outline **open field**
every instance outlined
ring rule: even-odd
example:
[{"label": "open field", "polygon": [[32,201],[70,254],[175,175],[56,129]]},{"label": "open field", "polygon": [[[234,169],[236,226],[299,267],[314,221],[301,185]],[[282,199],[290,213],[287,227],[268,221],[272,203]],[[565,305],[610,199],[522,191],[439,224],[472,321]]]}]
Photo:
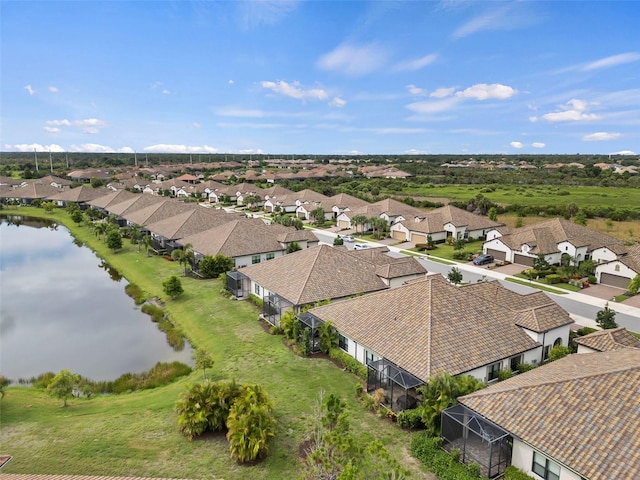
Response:
[{"label": "open field", "polygon": [[481,194],[498,204],[531,206],[532,205],[547,205],[551,204],[566,205],[573,203],[579,206],[597,206],[610,205],[614,207],[640,211],[640,188],[580,186],[534,185],[438,185],[426,184],[419,187],[410,186],[403,189],[401,194],[393,192],[396,196],[401,195],[416,197],[424,197],[433,201],[439,201],[443,197],[458,201],[466,201],[475,196]]},{"label": "open field", "polygon": [[[301,471],[297,450],[310,431],[310,415],[317,393],[321,390],[336,394],[346,401],[352,428],[363,442],[375,438],[382,441],[393,455],[413,472],[412,478],[424,478],[428,475],[407,452],[412,435],[362,409],[354,395],[357,378],[324,359],[298,357],[282,344],[282,337],[269,335],[257,321],[257,310],[250,303],[225,299],[218,293],[222,286],[220,280],[200,280],[181,278],[186,294],[178,300],[166,302],[166,309],[195,345],[209,351],[216,364],[208,373],[214,380],[235,377],[239,382],[260,383],[273,399],[278,426],[272,452],[264,462],[249,467],[239,466],[229,459],[227,443],[222,434],[190,442],[178,433],[173,406],[187,385],[201,380],[202,372],[194,372],[189,378],[159,389],[123,395],[70,400],[69,407],[33,388],[9,387],[1,404],[0,439],[3,454],[13,455],[13,460],[3,469],[3,473],[79,474],[212,479],[222,478],[231,479],[297,478]],[[114,254],[86,227],[72,224],[61,210],[48,215],[40,209],[22,207],[14,210],[5,209],[1,213],[42,216],[67,224],[77,239],[90,246],[128,279],[153,296],[163,297],[161,281],[171,275],[181,275],[182,266],[159,257],[147,257],[128,242],[120,253]],[[122,348],[136,348],[123,339]]]}]

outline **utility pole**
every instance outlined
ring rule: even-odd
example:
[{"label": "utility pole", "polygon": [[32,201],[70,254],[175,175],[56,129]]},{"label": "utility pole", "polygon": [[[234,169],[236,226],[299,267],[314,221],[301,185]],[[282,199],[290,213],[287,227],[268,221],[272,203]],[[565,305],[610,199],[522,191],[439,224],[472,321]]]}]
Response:
[{"label": "utility pole", "polygon": [[66,166],[68,170],[69,167],[69,163],[68,154],[69,153],[65,152]]},{"label": "utility pole", "polygon": [[36,172],[39,172],[38,161],[37,156],[37,152],[35,148],[34,149],[35,162]]},{"label": "utility pole", "polygon": [[53,173],[53,169],[52,160],[51,150],[49,150],[50,169],[50,172]]},{"label": "utility pole", "polygon": [[138,166],[137,159],[137,153],[138,152],[134,151],[134,163],[136,168]]}]

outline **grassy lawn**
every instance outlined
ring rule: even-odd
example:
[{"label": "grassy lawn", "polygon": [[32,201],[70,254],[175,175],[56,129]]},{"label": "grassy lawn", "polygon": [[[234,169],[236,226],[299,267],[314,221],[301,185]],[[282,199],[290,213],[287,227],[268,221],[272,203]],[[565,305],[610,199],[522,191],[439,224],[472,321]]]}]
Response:
[{"label": "grassy lawn", "polygon": [[592,206],[611,205],[621,208],[628,208],[636,211],[640,202],[640,189],[621,187],[580,186],[516,185],[437,185],[426,184],[421,186],[412,186],[403,188],[402,195],[433,197],[445,197],[453,200],[466,201],[480,194],[499,204],[516,204],[525,206],[554,204],[565,205],[572,203],[582,206]]},{"label": "grassy lawn", "polygon": [[[445,243],[439,243],[431,250],[420,252],[429,255],[430,259],[435,259],[432,257],[437,257],[441,259],[448,260],[455,262],[461,262],[461,260],[454,260],[454,254],[459,251],[453,249],[453,245],[448,245]],[[474,254],[478,254],[482,253],[483,241],[472,241],[465,244],[462,251]],[[412,248],[408,251],[418,252],[417,248]]]},{"label": "grassy lawn", "polygon": [[[573,292],[577,292],[582,290],[581,288],[567,283],[559,283],[551,285],[552,288],[558,288],[566,290]],[[545,286],[549,286],[546,282],[538,280],[531,280],[531,283],[538,288],[540,285]],[[521,273],[512,276],[519,278],[524,280],[522,281],[530,282],[527,276]]]},{"label": "grassy lawn", "polygon": [[528,286],[552,293],[559,294],[566,294],[567,292],[546,286],[545,285],[535,281],[531,282],[528,280],[523,280],[512,277],[507,277],[505,280],[510,282]]},{"label": "grassy lawn", "polygon": [[[214,368],[209,373],[214,380],[233,377],[242,382],[260,383],[274,401],[278,425],[270,456],[262,463],[249,467],[239,466],[230,460],[226,439],[220,435],[190,442],[178,433],[173,406],[187,385],[200,380],[202,372],[194,372],[189,378],[155,390],[123,395],[71,400],[69,407],[33,388],[10,387],[1,403],[0,442],[4,453],[13,455],[13,460],[3,469],[4,473],[116,475],[205,479],[224,478],[230,479],[297,478],[301,471],[297,450],[310,431],[310,415],[315,398],[320,390],[336,394],[346,401],[352,428],[363,442],[375,438],[381,440],[392,454],[413,472],[412,478],[424,478],[427,474],[408,453],[410,434],[364,410],[354,398],[357,378],[324,359],[298,357],[282,344],[282,337],[268,335],[257,320],[258,311],[251,304],[223,298],[219,293],[222,286],[220,280],[200,280],[181,278],[186,294],[177,301],[166,301],[166,308],[174,321],[187,335],[193,344],[208,351],[215,360]],[[151,296],[163,297],[161,282],[170,275],[181,275],[182,267],[161,257],[147,257],[126,240],[122,251],[113,255],[88,227],[73,225],[63,211],[47,214],[40,209],[22,207],[14,210],[4,209],[2,213],[33,215],[55,219],[68,226],[76,238],[92,248],[123,274],[127,280],[138,285]]]}]

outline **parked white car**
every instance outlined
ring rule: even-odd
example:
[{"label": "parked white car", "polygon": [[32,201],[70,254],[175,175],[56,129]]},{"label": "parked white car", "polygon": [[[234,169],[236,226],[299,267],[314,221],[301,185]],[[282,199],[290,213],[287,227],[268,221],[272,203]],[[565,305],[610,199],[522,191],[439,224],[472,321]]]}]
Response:
[{"label": "parked white car", "polygon": [[355,241],[354,237],[350,235],[346,235],[342,237],[343,241],[346,242],[351,243]]},{"label": "parked white car", "polygon": [[366,244],[360,244],[356,243],[355,245],[354,243],[354,250],[361,250],[370,248],[370,246]]}]

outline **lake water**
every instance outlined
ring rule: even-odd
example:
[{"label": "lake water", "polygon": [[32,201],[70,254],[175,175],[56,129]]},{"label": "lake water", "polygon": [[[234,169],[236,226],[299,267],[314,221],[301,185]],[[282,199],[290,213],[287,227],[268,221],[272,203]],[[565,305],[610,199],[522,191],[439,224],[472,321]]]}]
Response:
[{"label": "lake water", "polygon": [[5,219],[0,219],[0,373],[13,380],[35,376],[48,371],[57,372],[64,368],[94,380],[112,380],[124,373],[146,371],[159,362],[179,361],[191,364],[191,349],[187,345],[181,353],[174,351],[148,315],[144,314],[124,292],[127,282],[112,271],[87,247],[77,246],[69,232],[63,226],[49,227],[37,220],[24,218],[20,227]]}]

